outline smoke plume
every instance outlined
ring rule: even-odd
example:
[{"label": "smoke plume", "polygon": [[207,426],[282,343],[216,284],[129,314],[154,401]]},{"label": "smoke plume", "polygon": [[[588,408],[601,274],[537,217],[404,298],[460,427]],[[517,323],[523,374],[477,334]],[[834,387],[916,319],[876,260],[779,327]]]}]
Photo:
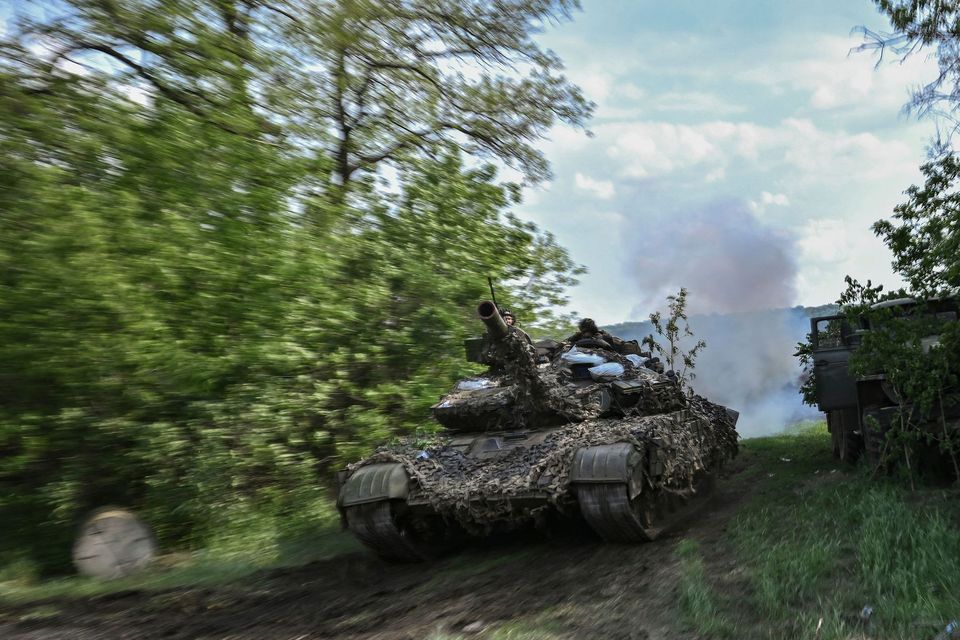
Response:
[{"label": "smoke plume", "polygon": [[663,303],[664,297],[684,286],[691,292],[689,311],[725,313],[788,307],[792,305],[796,296],[795,279],[797,271],[794,238],[763,224],[743,205],[733,202],[719,202],[700,210],[670,215],[636,228],[628,239],[635,258],[630,272],[638,287],[640,298],[635,310],[643,317]]},{"label": "smoke plume", "polygon": [[[803,404],[798,393],[800,370],[794,354],[796,342],[803,340],[808,330],[808,321],[802,308],[786,308],[794,303],[797,270],[794,239],[765,225],[741,204],[724,202],[696,211],[671,216],[639,229],[628,239],[636,249],[632,273],[641,293],[634,315],[644,319],[654,310],[666,311],[666,296],[687,287],[691,330],[708,344],[697,361],[693,386],[698,393],[740,412],[738,430],[743,437],[765,436],[782,430],[791,423],[819,415]],[[636,335],[623,336],[636,339],[650,332],[648,324],[630,327]]]}]

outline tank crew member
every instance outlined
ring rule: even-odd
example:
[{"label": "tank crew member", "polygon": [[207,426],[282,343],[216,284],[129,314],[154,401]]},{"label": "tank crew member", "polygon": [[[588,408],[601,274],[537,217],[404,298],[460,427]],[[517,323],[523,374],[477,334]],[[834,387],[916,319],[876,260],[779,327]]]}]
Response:
[{"label": "tank crew member", "polygon": [[525,338],[528,343],[532,344],[532,339],[525,331],[516,326],[516,318],[512,311],[508,309],[502,309],[500,313],[504,321],[512,331],[518,332]]},{"label": "tank crew member", "polygon": [[634,354],[647,356],[651,355],[641,351],[636,340],[626,341],[603,330],[598,328],[594,320],[590,318],[583,318],[580,322],[578,326],[579,331],[567,338],[566,342],[574,346],[578,341],[583,340],[591,339],[605,342],[612,350],[623,355]]},{"label": "tank crew member", "polygon": [[590,318],[582,318],[578,325],[578,331],[566,339],[566,343],[575,344],[581,340],[591,339],[596,340],[602,340],[612,347],[615,341],[621,341],[607,332],[598,328],[594,320]]}]

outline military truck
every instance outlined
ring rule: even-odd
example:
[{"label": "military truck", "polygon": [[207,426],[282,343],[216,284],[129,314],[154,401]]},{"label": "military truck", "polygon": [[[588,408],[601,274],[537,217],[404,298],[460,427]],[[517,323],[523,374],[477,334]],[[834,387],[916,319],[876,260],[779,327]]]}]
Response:
[{"label": "military truck", "polygon": [[675,378],[650,369],[651,359],[614,350],[606,341],[583,340],[575,344],[532,344],[527,335],[506,325],[491,300],[479,303],[478,315],[487,328],[486,339],[467,343],[468,358],[489,365],[487,372],[461,380],[432,407],[433,418],[445,428],[432,438],[404,440],[384,446],[341,472],[338,505],[345,526],[374,552],[387,559],[413,561],[426,559],[467,536],[478,537],[530,525],[549,526],[551,522],[580,517],[606,540],[628,542],[650,541],[701,503],[719,466],[737,453],[736,412],[686,392]]},{"label": "military truck", "polygon": [[[938,344],[939,330],[945,322],[956,322],[958,318],[958,300],[955,296],[924,300],[902,298],[877,302],[853,323],[844,313],[811,318],[811,354],[818,408],[826,414],[835,456],[846,462],[853,462],[865,454],[873,465],[881,462],[885,434],[905,410],[914,420],[919,419],[909,399],[901,398],[890,383],[884,371],[874,371],[866,375],[854,376],[849,367],[851,357],[869,332],[883,330],[883,325],[891,319],[905,319],[923,324],[927,333],[921,341],[924,353]],[[920,418],[920,427],[935,436],[942,432],[944,425]],[[959,408],[949,408],[947,417],[953,420]]]}]

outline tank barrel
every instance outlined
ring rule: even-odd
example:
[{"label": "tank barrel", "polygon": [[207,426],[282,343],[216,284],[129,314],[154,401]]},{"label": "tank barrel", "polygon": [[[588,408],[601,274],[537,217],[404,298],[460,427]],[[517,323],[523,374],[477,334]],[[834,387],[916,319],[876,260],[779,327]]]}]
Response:
[{"label": "tank barrel", "polygon": [[477,310],[479,316],[486,326],[491,337],[497,340],[504,338],[508,333],[508,327],[499,312],[496,305],[490,301],[483,301],[478,305]]}]

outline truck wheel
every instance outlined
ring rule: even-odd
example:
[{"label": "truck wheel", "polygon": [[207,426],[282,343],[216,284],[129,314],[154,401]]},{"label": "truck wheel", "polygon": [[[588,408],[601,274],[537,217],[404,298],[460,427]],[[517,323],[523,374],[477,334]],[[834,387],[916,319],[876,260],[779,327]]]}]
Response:
[{"label": "truck wheel", "polygon": [[827,414],[828,431],[830,432],[833,455],[834,458],[840,458],[841,439],[842,423],[839,416],[839,412],[835,411],[829,411]]},{"label": "truck wheel", "polygon": [[864,449],[864,443],[862,435],[858,431],[859,423],[856,410],[844,410],[839,412],[839,418],[836,422],[836,429],[837,439],[836,443],[837,457],[846,464],[853,464],[858,460]]}]

